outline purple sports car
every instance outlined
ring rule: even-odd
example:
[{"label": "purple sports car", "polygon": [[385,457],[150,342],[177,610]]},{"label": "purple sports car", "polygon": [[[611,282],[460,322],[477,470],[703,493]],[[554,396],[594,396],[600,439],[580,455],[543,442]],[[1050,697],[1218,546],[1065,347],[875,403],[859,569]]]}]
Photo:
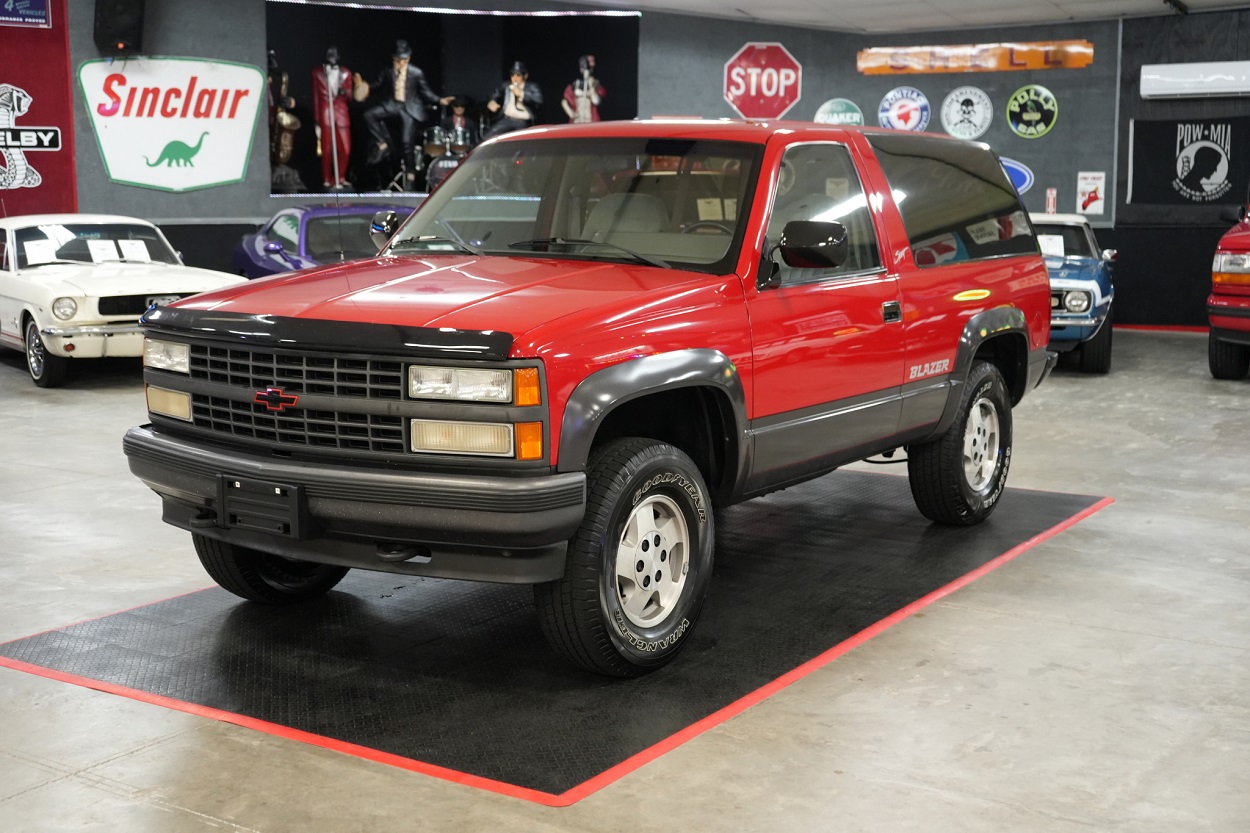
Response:
[{"label": "purple sports car", "polygon": [[414,209],[415,205],[361,204],[292,206],[281,210],[256,232],[244,236],[234,250],[232,259],[234,270],[250,279],[341,261],[370,257],[377,253],[377,247],[370,236],[370,225],[373,215],[380,210],[395,211],[403,221]]}]

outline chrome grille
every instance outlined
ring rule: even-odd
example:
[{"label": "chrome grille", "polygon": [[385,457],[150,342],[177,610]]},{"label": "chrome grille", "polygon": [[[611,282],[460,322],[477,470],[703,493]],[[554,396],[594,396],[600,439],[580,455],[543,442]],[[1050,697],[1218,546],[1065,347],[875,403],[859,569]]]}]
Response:
[{"label": "chrome grille", "polygon": [[401,361],[304,354],[273,351],[220,347],[192,344],[191,348],[190,367],[192,377],[254,390],[262,390],[267,387],[279,387],[288,393],[399,400],[403,392],[403,366]]},{"label": "chrome grille", "polygon": [[270,413],[264,405],[196,394],[192,397],[194,426],[207,430],[282,445],[321,449],[333,449],[400,454],[405,451],[403,417],[293,408],[280,414]]},{"label": "chrome grille", "polygon": [[143,295],[111,296],[98,298],[98,311],[102,316],[125,315],[139,316],[146,312],[150,305],[149,301],[154,298],[168,299],[189,297],[189,293],[170,293],[150,292]]}]

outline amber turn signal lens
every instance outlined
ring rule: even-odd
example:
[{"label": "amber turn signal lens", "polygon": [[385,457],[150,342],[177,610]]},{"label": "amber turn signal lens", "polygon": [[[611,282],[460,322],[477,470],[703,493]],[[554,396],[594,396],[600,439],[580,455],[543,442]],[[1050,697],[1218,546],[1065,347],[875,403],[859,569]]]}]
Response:
[{"label": "amber turn signal lens", "polygon": [[1250,286],[1250,273],[1241,273],[1215,272],[1213,275],[1213,284],[1227,286]]},{"label": "amber turn signal lens", "polygon": [[543,456],[543,426],[541,422],[515,424],[517,457],[518,460],[541,460]]},{"label": "amber turn signal lens", "polygon": [[520,406],[529,406],[542,404],[539,382],[538,368],[520,368],[514,371],[514,404]]}]

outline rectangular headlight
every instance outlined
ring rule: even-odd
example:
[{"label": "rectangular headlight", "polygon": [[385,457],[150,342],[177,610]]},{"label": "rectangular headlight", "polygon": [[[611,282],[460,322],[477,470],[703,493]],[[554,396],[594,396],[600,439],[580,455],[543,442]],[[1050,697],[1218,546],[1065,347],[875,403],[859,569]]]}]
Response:
[{"label": "rectangular headlight", "polygon": [[1218,253],[1214,256],[1213,272],[1236,273],[1250,273],[1250,254],[1240,254]]},{"label": "rectangular headlight", "polygon": [[508,403],[512,401],[512,371],[505,369],[476,369],[414,365],[408,368],[409,396],[416,399],[428,399],[485,402]]},{"label": "rectangular headlight", "polygon": [[411,423],[411,451],[419,453],[431,453],[500,456],[513,456],[513,425],[506,423],[484,423],[440,421],[413,419]]},{"label": "rectangular headlight", "polygon": [[154,339],[146,337],[144,345],[144,366],[185,374],[189,374],[189,346],[185,344]]},{"label": "rectangular headlight", "polygon": [[186,421],[192,421],[191,395],[185,392],[175,391],[150,385],[145,387],[148,410],[152,413],[167,416]]}]

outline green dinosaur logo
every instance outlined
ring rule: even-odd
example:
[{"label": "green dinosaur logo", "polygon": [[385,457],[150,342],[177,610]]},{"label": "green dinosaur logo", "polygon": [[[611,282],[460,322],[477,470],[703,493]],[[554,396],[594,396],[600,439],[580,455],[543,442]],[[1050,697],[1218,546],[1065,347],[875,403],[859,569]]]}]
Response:
[{"label": "green dinosaur logo", "polygon": [[194,147],[178,140],[172,140],[163,149],[155,162],[149,161],[146,155],[142,157],[149,168],[159,166],[163,161],[168,167],[179,166],[194,166],[192,160],[200,151],[204,137],[208,135],[208,132],[203,132]]}]

